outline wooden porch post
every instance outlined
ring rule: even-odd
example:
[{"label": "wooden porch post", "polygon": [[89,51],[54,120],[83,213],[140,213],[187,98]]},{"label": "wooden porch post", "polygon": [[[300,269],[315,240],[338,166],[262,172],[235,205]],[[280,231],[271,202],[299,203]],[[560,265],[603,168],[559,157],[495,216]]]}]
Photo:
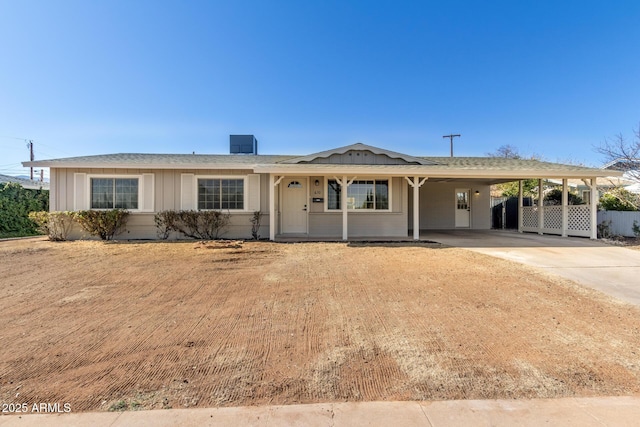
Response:
[{"label": "wooden porch post", "polygon": [[543,183],[543,179],[539,178],[538,183],[538,234],[543,234],[544,222],[544,204]]},{"label": "wooden porch post", "polygon": [[416,176],[412,179],[406,176],[405,175],[405,179],[413,189],[413,240],[419,240],[420,227],[419,220],[419,190],[421,186],[425,183],[428,178],[427,176],[420,181],[420,177]]},{"label": "wooden porch post", "polygon": [[568,203],[569,205],[568,198],[568,179],[564,178],[562,181],[563,188],[562,189],[562,237],[567,237],[568,233]]},{"label": "wooden porch post", "polygon": [[348,215],[347,200],[348,184],[347,177],[348,176],[344,175],[340,183],[341,187],[341,197],[342,219],[342,240],[348,240]]},{"label": "wooden porch post", "polygon": [[275,180],[273,174],[269,174],[269,228],[270,226],[269,232],[271,241],[275,240],[276,231],[275,228],[276,221],[275,214]]},{"label": "wooden porch post", "polygon": [[419,181],[419,177],[415,175],[414,179],[413,192],[413,240],[419,240],[420,229],[419,216],[419,184],[418,186]]},{"label": "wooden porch post", "polygon": [[518,232],[521,233],[523,232],[523,209],[524,205],[523,198],[523,181],[519,180],[518,206]]},{"label": "wooden porch post", "polygon": [[590,217],[591,221],[590,228],[591,226],[590,234],[591,232],[590,239],[597,239],[597,209],[598,199],[597,178],[592,178],[590,188],[590,205],[591,213]]}]

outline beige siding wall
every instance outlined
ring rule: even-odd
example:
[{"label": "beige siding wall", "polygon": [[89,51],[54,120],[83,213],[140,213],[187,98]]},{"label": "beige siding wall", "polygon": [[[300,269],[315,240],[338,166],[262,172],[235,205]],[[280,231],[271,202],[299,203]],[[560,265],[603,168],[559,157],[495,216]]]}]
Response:
[{"label": "beige siding wall", "polygon": [[[158,170],[136,169],[75,169],[51,168],[52,183],[51,200],[51,209],[60,211],[69,210],[74,210],[75,173],[113,175],[140,175],[152,173],[154,177],[153,184],[153,196],[154,211],[171,210],[179,210],[181,201],[181,178],[183,174],[188,174],[218,176],[248,176],[253,171],[243,170]],[[156,228],[154,222],[154,212],[132,212],[129,217],[126,231],[118,238],[135,239],[157,239]],[[237,213],[232,213],[231,223],[222,237],[229,238],[251,238],[251,223],[252,211]],[[268,202],[268,175],[261,175],[259,188],[248,190],[260,192],[259,206],[264,215],[259,233],[263,237],[268,237],[269,233]],[[75,227],[70,238],[90,238],[79,227]]]},{"label": "beige siding wall", "polygon": [[[403,178],[391,178],[391,200],[392,208],[391,212],[366,212],[348,211],[348,233],[350,237],[374,237],[378,236],[393,237],[402,237],[407,236],[408,229],[407,214],[407,191]],[[334,237],[338,238],[342,236],[342,212],[325,212],[324,203],[312,203],[313,197],[326,198],[325,177],[310,177],[310,195],[309,204],[310,208],[309,219],[309,236],[314,237]],[[316,178],[322,185],[315,187]]]},{"label": "beige siding wall", "polygon": [[[488,185],[469,182],[439,183],[427,181],[420,190],[420,229],[455,229],[455,189],[470,189],[471,219],[470,227],[474,229],[490,229],[491,225],[490,208],[490,194]],[[410,209],[409,227],[413,228],[413,220]],[[475,195],[476,189],[481,194]]]}]

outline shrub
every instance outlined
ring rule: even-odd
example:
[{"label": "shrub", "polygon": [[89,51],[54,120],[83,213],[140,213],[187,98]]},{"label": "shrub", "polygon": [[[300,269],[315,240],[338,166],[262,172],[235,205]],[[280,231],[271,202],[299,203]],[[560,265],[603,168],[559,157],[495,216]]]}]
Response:
[{"label": "shrub", "polygon": [[[562,189],[553,189],[546,194],[544,198],[545,205],[554,206],[562,204]],[[568,191],[568,205],[578,205],[583,204],[582,198],[575,194]]]},{"label": "shrub", "polygon": [[597,237],[600,238],[609,238],[613,237],[613,234],[610,227],[611,227],[612,221],[608,220],[610,221],[604,221],[597,225]]},{"label": "shrub", "polygon": [[112,240],[114,236],[124,231],[129,213],[126,209],[114,209],[101,211],[89,210],[79,211],[74,213],[74,219],[80,224],[83,229],[93,236],[97,236],[104,240]]},{"label": "shrub", "polygon": [[262,216],[263,216],[262,212],[258,211],[254,211],[252,217],[250,221],[252,225],[252,229],[251,232],[253,239],[258,240],[260,237],[258,233],[260,228]]},{"label": "shrub", "polygon": [[38,226],[28,216],[29,212],[40,211],[47,211],[49,208],[49,190],[36,190],[26,189],[16,183],[4,183],[0,185],[0,238],[5,237],[13,237],[35,235],[38,233]]},{"label": "shrub", "polygon": [[29,218],[38,225],[38,231],[49,236],[50,241],[65,241],[72,227],[74,214],[71,212],[53,212],[39,211],[29,213]]},{"label": "shrub", "polygon": [[176,224],[179,218],[177,211],[169,210],[158,212],[154,215],[154,220],[157,230],[158,237],[163,240],[167,240],[172,231],[177,231]]},{"label": "shrub", "polygon": [[626,190],[622,189],[615,189],[617,190],[603,194],[599,201],[600,207],[601,209],[611,211],[637,211],[638,197]]},{"label": "shrub", "polygon": [[637,220],[634,220],[633,224],[632,229],[633,232],[635,237],[640,237],[640,225],[639,225]]},{"label": "shrub", "polygon": [[212,210],[202,211],[187,210],[185,211],[175,211],[170,210],[157,213],[154,218],[158,232],[160,238],[166,239],[172,231],[177,231],[188,237],[196,239],[218,239],[223,231],[230,221],[230,214]]}]

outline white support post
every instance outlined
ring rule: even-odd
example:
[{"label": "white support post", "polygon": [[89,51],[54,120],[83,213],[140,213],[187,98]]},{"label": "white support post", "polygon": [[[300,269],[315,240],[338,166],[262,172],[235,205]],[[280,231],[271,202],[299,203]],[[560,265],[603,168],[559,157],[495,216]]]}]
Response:
[{"label": "white support post", "polygon": [[347,198],[348,188],[349,182],[348,184],[347,176],[343,176],[340,182],[341,188],[341,197],[342,219],[342,240],[347,241],[348,239],[348,217]]},{"label": "white support post", "polygon": [[538,182],[538,212],[537,210],[538,216],[538,234],[542,235],[544,226],[544,200],[543,183],[543,179],[539,179]]},{"label": "white support post", "polygon": [[275,182],[273,174],[269,174],[269,223],[270,229],[269,227],[270,240],[273,241],[275,240],[276,231],[275,228],[276,221],[275,214]]},{"label": "white support post", "polygon": [[413,180],[405,175],[405,179],[413,189],[413,240],[419,240],[420,229],[419,218],[419,190],[421,186],[425,183],[428,178],[426,177],[421,180],[418,176],[413,177]]},{"label": "white support post", "polygon": [[590,205],[591,215],[591,222],[590,239],[597,239],[597,211],[598,197],[597,178],[592,178],[590,188],[590,197],[591,201]]},{"label": "white support post", "polygon": [[414,177],[413,194],[413,240],[419,240],[419,233],[420,229],[419,218],[419,176]]},{"label": "white support post", "polygon": [[524,212],[523,211],[524,204],[523,193],[523,181],[519,179],[518,201],[518,232],[521,233],[523,232],[523,216]]},{"label": "white support post", "polygon": [[567,237],[568,233],[568,212],[569,206],[568,208],[569,203],[568,192],[568,179],[564,178],[562,181],[563,188],[562,186],[562,237]]}]

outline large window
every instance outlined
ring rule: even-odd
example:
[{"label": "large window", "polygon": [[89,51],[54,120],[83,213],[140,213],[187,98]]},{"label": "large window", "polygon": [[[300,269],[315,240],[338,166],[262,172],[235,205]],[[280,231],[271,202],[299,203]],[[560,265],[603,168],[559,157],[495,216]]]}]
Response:
[{"label": "large window", "polygon": [[[347,196],[347,208],[350,210],[389,210],[389,184],[388,180],[356,180],[348,187]],[[327,197],[327,208],[330,210],[341,210],[341,187],[336,180],[328,180]]]},{"label": "large window", "polygon": [[138,202],[139,182],[138,178],[91,178],[91,209],[112,209],[117,208],[134,210],[138,209]]},{"label": "large window", "polygon": [[231,179],[209,178],[198,179],[198,210],[219,210],[223,209],[236,210],[240,210],[244,209],[244,179]]}]

